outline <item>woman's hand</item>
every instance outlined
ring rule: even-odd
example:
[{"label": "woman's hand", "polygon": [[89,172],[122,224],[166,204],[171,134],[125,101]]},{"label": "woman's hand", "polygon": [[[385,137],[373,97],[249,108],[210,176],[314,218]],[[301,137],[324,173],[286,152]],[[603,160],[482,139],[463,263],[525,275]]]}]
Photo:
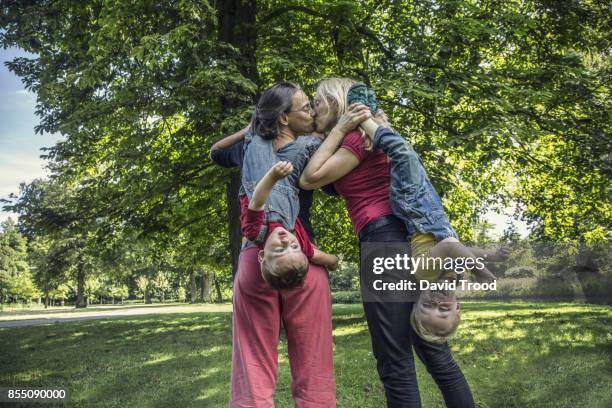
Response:
[{"label": "woman's hand", "polygon": [[338,122],[334,127],[343,134],[348,133],[356,128],[364,121],[372,116],[369,107],[365,105],[361,104],[354,104],[349,107],[348,111],[339,118]]},{"label": "woman's hand", "polygon": [[332,259],[331,257],[332,262],[327,265],[327,270],[330,271],[335,271],[338,267],[339,262],[339,258],[335,255],[331,255]]}]

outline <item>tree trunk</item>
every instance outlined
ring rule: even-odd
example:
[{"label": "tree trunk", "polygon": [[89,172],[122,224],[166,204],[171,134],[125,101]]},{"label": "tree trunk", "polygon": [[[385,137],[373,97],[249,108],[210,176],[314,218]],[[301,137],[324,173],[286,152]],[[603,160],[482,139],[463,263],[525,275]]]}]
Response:
[{"label": "tree trunk", "polygon": [[217,275],[213,273],[212,276],[214,283],[216,294],[216,303],[221,303],[223,302],[222,295],[220,287],[220,285],[216,276]]},{"label": "tree trunk", "polygon": [[190,289],[190,303],[196,303],[197,299],[197,288],[195,274],[193,268],[189,268]]},{"label": "tree trunk", "polygon": [[44,299],[44,305],[45,309],[47,309],[49,305],[49,292],[48,285],[45,285],[44,294],[45,298]]},{"label": "tree trunk", "polygon": [[[238,50],[238,54],[232,51],[227,50],[222,57],[234,60],[241,74],[255,83],[258,83],[256,60],[256,23],[255,19],[256,11],[256,0],[229,0],[216,2],[218,10],[219,22],[219,40],[232,45]],[[239,220],[240,211],[238,197],[238,190],[240,183],[240,177],[238,173],[233,173],[227,188],[229,243],[232,265],[232,273],[234,277],[237,269],[241,243],[241,234]],[[236,98],[228,97],[221,101],[222,107],[227,111],[243,104]]]},{"label": "tree trunk", "polygon": [[152,300],[150,294],[150,286],[148,280],[144,291],[144,300],[145,304],[152,304]]},{"label": "tree trunk", "polygon": [[210,273],[206,273],[203,269],[200,274],[201,278],[201,298],[203,302],[210,302],[211,298],[210,293],[211,292]]},{"label": "tree trunk", "polygon": [[226,198],[228,203],[228,224],[230,244],[230,250],[232,266],[232,276],[234,278],[237,270],[242,240],[242,235],[240,223],[240,206],[238,197],[241,181],[239,172],[232,173],[230,181],[227,186]]},{"label": "tree trunk", "polygon": [[61,299],[60,304],[61,306],[65,306],[65,300],[63,299]]},{"label": "tree trunk", "polygon": [[85,276],[84,263],[79,259],[77,266],[77,299],[75,307],[78,308],[85,308],[89,302],[88,298],[86,303],[84,294],[85,286]]}]

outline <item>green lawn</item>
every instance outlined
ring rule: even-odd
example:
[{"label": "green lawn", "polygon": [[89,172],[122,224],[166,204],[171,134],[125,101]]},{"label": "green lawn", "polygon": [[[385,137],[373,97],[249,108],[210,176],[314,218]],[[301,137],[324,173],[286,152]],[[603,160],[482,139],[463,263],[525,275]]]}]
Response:
[{"label": "green lawn", "polygon": [[[226,407],[228,402],[231,353],[231,313],[212,312],[119,318],[0,330],[0,386],[63,388],[70,392],[70,406],[159,407]],[[479,407],[612,407],[612,308],[604,306],[540,303],[463,302],[463,321],[459,335],[451,342],[454,354],[470,383]],[[383,391],[377,376],[361,305],[335,305],[334,310],[335,364],[339,407],[384,407]],[[276,397],[277,407],[291,407],[289,366],[286,356],[286,340],[281,339],[280,376]],[[444,406],[439,391],[423,367],[418,364],[418,378],[424,407]]]}]

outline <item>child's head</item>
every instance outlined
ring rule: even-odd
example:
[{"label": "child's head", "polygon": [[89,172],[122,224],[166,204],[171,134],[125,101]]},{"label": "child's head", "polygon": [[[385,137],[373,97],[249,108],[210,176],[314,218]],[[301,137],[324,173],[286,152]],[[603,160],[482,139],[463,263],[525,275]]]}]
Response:
[{"label": "child's head", "polygon": [[411,318],[411,322],[414,332],[421,338],[431,343],[445,343],[456,331],[460,322],[460,306],[455,295],[454,291],[440,290],[427,290],[422,292],[417,302],[412,311]]},{"label": "child's head", "polygon": [[291,289],[300,286],[304,280],[309,268],[309,260],[303,252],[296,236],[282,227],[277,227],[267,237],[263,250],[260,251],[258,256],[263,278],[270,286],[276,289]]}]

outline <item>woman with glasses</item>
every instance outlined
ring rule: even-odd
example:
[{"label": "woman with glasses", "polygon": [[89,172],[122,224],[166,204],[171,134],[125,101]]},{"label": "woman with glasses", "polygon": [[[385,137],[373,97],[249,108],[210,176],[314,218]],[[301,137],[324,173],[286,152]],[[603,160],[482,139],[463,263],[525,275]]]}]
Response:
[{"label": "woman with glasses", "polygon": [[[278,348],[281,320],[286,331],[292,378],[292,395],[297,407],[336,407],[332,352],[331,300],[327,270],[311,263],[302,288],[280,292],[271,288],[263,280],[257,258],[258,247],[246,242],[241,252],[233,289],[233,353],[232,364],[231,407],[274,407],[273,396],[276,384],[278,367]],[[321,142],[319,138],[311,136],[297,137],[301,134],[313,133],[314,127],[313,111],[309,99],[297,85],[285,82],[275,85],[264,92],[257,105],[250,127],[262,138],[270,141],[270,147],[279,160],[291,162],[294,169],[287,179],[297,188],[300,175],[310,157]],[[255,170],[243,166],[244,156],[249,154],[248,143],[250,128],[245,129],[218,142],[211,149],[211,159],[224,167],[240,166],[244,178]],[[299,217],[311,239],[314,240],[309,215],[313,192],[299,192],[300,209]],[[344,121],[341,130],[346,132],[357,124]],[[260,166],[270,166],[268,162],[262,162]]]}]

